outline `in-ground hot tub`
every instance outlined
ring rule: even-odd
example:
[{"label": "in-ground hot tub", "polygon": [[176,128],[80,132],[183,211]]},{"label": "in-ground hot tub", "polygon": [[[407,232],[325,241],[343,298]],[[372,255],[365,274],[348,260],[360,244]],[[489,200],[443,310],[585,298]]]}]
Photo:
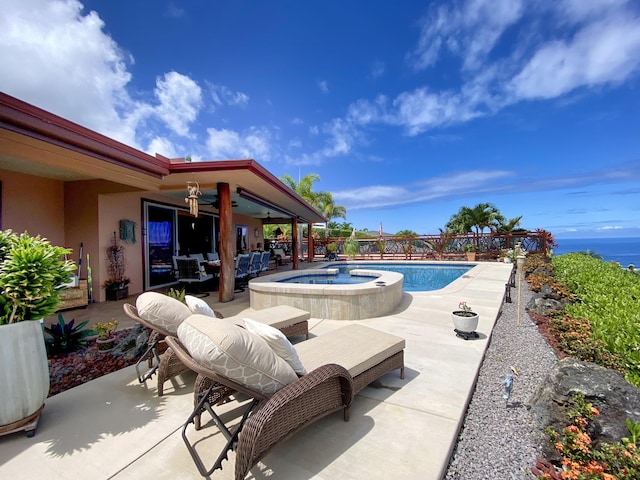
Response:
[{"label": "in-ground hot tub", "polygon": [[403,292],[403,275],[399,273],[360,269],[350,271],[359,283],[339,278],[337,269],[325,268],[290,271],[252,279],[249,283],[251,308],[258,310],[279,305],[288,305],[309,311],[314,318],[328,318],[338,320],[355,320],[378,317],[391,313],[402,300]]}]

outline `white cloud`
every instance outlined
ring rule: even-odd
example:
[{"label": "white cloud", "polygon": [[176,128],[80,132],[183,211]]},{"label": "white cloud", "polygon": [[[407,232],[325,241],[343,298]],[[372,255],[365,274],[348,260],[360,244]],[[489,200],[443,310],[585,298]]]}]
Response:
[{"label": "white cloud", "polygon": [[185,154],[177,151],[174,143],[169,140],[165,138],[160,137],[156,137],[151,140],[145,152],[153,156],[157,153],[165,157],[170,158],[176,158],[185,156]]},{"label": "white cloud", "polygon": [[103,32],[104,24],[96,12],[82,13],[82,4],[73,0],[63,2],[44,0],[4,0],[0,17],[0,56],[2,63],[0,70],[0,89],[9,94],[130,145],[137,146],[131,126],[122,122],[120,111],[131,107],[131,102],[125,89],[131,78],[126,65],[128,58],[111,38]]},{"label": "white cloud", "polygon": [[514,176],[513,172],[502,170],[476,170],[478,171],[457,172],[424,180],[407,185],[377,185],[333,192],[334,199],[339,203],[352,210],[388,207],[396,205],[416,203],[437,199],[455,197],[461,194],[460,185],[466,185],[470,187],[464,190],[464,195],[468,195],[472,192],[484,192],[496,190],[497,182]]},{"label": "white cloud", "polygon": [[384,62],[379,60],[375,60],[372,64],[370,68],[370,74],[372,78],[378,78],[384,75],[386,66]]},{"label": "white cloud", "polygon": [[155,113],[161,118],[172,131],[181,136],[189,136],[189,124],[194,121],[202,105],[201,89],[196,83],[188,77],[176,72],[169,72],[162,77],[157,79],[155,93],[160,103],[155,109]]},{"label": "white cloud", "polygon": [[246,106],[249,102],[250,97],[245,93],[238,91],[233,91],[227,87],[222,85],[210,84],[211,97],[216,105],[221,106],[225,104],[233,106]]},{"label": "white cloud", "polygon": [[619,83],[640,68],[640,21],[636,18],[626,18],[616,15],[591,23],[580,30],[571,41],[551,41],[541,47],[518,74],[512,79],[511,86],[516,100],[532,98],[554,98],[580,87]]},{"label": "white cloud", "polygon": [[267,130],[262,128],[252,127],[242,134],[228,129],[219,129],[211,128],[207,129],[208,136],[206,144],[208,152],[211,158],[216,160],[225,159],[236,159],[249,158],[258,159],[261,161],[269,161],[272,155],[271,136]]},{"label": "white cloud", "polygon": [[475,70],[481,67],[486,56],[493,50],[504,31],[520,19],[523,11],[523,0],[469,0],[458,6],[449,4],[433,7],[428,15],[421,20],[421,30],[418,44],[412,53],[407,55],[407,60],[415,69],[420,70],[433,66],[438,60],[442,49],[446,47],[449,52],[462,57],[464,69],[469,70]]},{"label": "white cloud", "polygon": [[326,80],[322,80],[317,82],[321,92],[324,94],[328,94],[329,92],[328,83]]},{"label": "white cloud", "polygon": [[622,226],[602,226],[604,227],[600,227],[596,228],[596,230],[601,231],[620,230],[625,228]]}]

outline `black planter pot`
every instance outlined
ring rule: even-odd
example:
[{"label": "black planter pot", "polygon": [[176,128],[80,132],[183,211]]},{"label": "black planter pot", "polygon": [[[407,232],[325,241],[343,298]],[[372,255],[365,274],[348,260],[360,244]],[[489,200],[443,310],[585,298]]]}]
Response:
[{"label": "black planter pot", "polygon": [[128,286],[124,286],[123,288],[117,288],[113,289],[109,288],[106,289],[106,301],[116,301],[124,299],[129,296],[128,291]]}]

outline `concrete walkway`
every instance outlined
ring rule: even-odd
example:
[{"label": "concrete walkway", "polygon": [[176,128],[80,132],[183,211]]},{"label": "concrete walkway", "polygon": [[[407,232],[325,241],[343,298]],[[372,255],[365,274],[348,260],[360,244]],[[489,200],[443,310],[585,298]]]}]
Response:
[{"label": "concrete walkway", "polygon": [[[406,479],[435,480],[443,477],[457,437],[494,324],[499,314],[511,266],[498,263],[479,263],[473,270],[440,291],[405,294],[403,302],[391,315],[357,322],[406,338],[405,379],[401,381],[397,371],[386,375],[358,395],[351,406],[351,422],[344,422],[340,412],[325,417],[277,447],[250,472],[249,479]],[[155,378],[145,386],[137,382],[133,366],[72,389],[48,399],[35,438],[27,438],[23,433],[0,437],[0,478],[59,479],[194,479],[201,478],[181,438],[181,426],[193,408],[193,375],[188,375],[165,387],[165,396],[157,398]],[[450,313],[464,300],[480,315],[479,340],[464,341],[454,335]],[[189,429],[190,439],[200,438],[197,449],[212,464],[225,440],[210,423],[198,432]],[[313,318],[310,324],[311,334],[319,335],[344,325],[345,321]],[[210,477],[214,479],[233,479],[235,455],[230,453],[228,462]],[[213,308],[224,308],[228,314],[249,306],[247,300],[221,305],[211,299]],[[224,417],[231,420],[239,403],[231,401],[222,408],[229,413]]]}]

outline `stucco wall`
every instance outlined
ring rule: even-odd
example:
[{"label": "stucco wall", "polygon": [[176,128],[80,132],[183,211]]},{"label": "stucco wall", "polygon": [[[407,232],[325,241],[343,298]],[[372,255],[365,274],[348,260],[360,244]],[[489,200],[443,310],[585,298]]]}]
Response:
[{"label": "stucco wall", "polygon": [[65,243],[64,218],[64,182],[2,170],[0,170],[0,180],[2,184],[2,229],[11,229],[16,232],[21,233],[27,231],[32,235],[40,235],[47,238],[52,244],[71,247]]}]

